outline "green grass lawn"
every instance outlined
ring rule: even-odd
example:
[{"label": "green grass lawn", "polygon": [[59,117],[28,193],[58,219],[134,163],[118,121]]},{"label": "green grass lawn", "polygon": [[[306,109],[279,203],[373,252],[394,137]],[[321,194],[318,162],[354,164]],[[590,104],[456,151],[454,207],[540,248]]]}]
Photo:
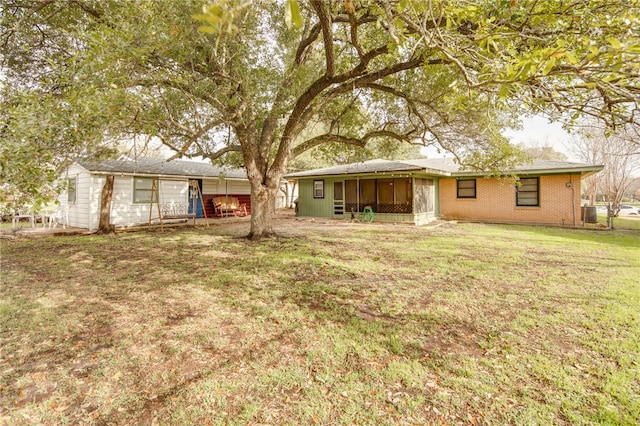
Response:
[{"label": "green grass lawn", "polygon": [[0,287],[0,424],[272,424],[276,425],[553,424],[638,424],[640,420],[640,232],[445,223],[438,227],[345,224],[331,221],[309,227],[293,219],[278,225],[283,237],[253,243],[237,236],[248,233],[247,224],[152,232],[122,233],[112,237],[92,236],[2,240],[2,279]]},{"label": "green grass lawn", "polygon": [[[640,230],[640,219],[636,216],[623,216],[621,217],[615,217],[613,224],[614,229]],[[607,214],[598,213],[598,223],[602,225],[606,226],[607,222]]]}]

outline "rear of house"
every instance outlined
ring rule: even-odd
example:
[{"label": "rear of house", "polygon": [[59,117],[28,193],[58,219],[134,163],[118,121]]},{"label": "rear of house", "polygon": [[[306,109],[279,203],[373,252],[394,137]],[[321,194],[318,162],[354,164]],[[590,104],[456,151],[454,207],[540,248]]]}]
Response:
[{"label": "rear of house", "polygon": [[519,184],[506,180],[482,177],[474,178],[444,179],[440,181],[441,190],[440,215],[446,219],[459,219],[479,221],[572,225],[581,223],[580,210],[580,174],[567,175],[539,175],[519,178]]},{"label": "rear of house", "polygon": [[450,159],[425,159],[396,161],[378,160],[288,174],[288,178],[298,180],[300,193],[298,214],[302,216],[345,218],[362,214],[367,207],[374,213],[376,220],[412,222],[419,226],[437,218],[479,221],[568,225],[577,225],[582,223],[580,200],[580,184],[582,178],[602,170],[602,166],[552,161],[538,161],[511,171],[506,171],[505,176],[517,175],[516,181],[510,177],[494,178],[484,173],[463,171]]},{"label": "rear of house", "polygon": [[[189,213],[195,213],[196,217],[213,217],[213,198],[221,196],[235,197],[247,204],[250,213],[250,186],[244,170],[214,167],[210,164],[187,161],[174,161],[168,162],[158,159],[140,157],[136,159],[107,160],[98,162],[77,160],[61,176],[67,183],[58,198],[60,209],[66,223],[70,226],[94,230],[98,228],[102,188],[108,175],[114,175],[114,184],[111,208],[111,222],[117,227],[125,227],[139,225],[148,223],[150,218],[157,219],[157,208],[151,203],[152,191],[156,181],[158,202],[184,206]],[[194,190],[194,182],[198,185],[199,190]]]},{"label": "rear of house", "polygon": [[410,164],[380,160],[373,160],[367,162],[307,171],[286,175],[290,179],[297,179],[299,187],[298,214],[302,216],[349,218],[361,215],[366,209],[372,211],[377,220],[403,222],[410,222],[420,225],[436,219],[438,208],[437,181],[442,174],[437,171],[426,171],[421,167]]}]

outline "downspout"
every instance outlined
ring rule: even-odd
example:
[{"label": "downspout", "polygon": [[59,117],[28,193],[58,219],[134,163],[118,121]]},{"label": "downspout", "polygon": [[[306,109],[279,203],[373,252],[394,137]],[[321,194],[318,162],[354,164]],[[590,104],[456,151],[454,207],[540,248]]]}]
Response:
[{"label": "downspout", "polygon": [[440,214],[440,199],[439,195],[440,189],[440,182],[441,178],[436,176],[433,180],[433,208],[434,218],[439,218]]},{"label": "downspout", "polygon": [[[570,176],[569,183],[568,181],[567,185],[571,190],[572,207],[573,219],[573,227],[577,226],[576,216],[576,214],[575,191],[572,180],[572,175],[568,175]],[[583,219],[583,226],[584,224],[584,217]],[[585,211],[586,213],[586,208]]]},{"label": "downspout", "polygon": [[360,194],[359,181],[359,177],[356,178],[357,188],[357,202],[356,211],[359,212],[359,208]]},{"label": "downspout", "polygon": [[[411,176],[411,181],[412,199],[411,201],[412,205],[411,210],[412,208],[412,212],[411,212],[414,217],[414,221],[415,223],[416,209],[416,180],[415,176]],[[394,203],[396,202],[395,195],[395,184],[394,187]]]},{"label": "downspout", "polygon": [[[411,188],[412,192],[411,207],[411,213],[413,217],[413,221],[414,225],[418,225],[418,220],[416,217],[416,178],[412,174],[411,179]],[[394,204],[396,203],[395,190],[395,181],[394,184]]]}]

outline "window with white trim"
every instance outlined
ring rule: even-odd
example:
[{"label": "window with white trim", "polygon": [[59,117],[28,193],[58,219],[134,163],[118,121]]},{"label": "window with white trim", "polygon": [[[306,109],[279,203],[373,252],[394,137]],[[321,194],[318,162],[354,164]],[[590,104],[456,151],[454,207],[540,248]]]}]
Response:
[{"label": "window with white trim", "polygon": [[75,177],[71,177],[73,178],[68,178],[67,186],[68,204],[74,204],[76,203],[77,195],[77,178]]},{"label": "window with white trim", "polygon": [[314,180],[313,185],[313,194],[314,198],[324,198],[324,180]]}]

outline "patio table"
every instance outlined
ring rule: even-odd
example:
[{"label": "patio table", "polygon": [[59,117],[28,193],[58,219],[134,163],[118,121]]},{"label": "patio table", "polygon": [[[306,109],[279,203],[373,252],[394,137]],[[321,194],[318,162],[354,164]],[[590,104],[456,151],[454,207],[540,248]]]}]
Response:
[{"label": "patio table", "polygon": [[16,228],[20,220],[24,218],[28,218],[30,223],[30,226],[33,227],[35,226],[35,215],[31,214],[17,214],[13,216],[12,221],[12,228]]}]

